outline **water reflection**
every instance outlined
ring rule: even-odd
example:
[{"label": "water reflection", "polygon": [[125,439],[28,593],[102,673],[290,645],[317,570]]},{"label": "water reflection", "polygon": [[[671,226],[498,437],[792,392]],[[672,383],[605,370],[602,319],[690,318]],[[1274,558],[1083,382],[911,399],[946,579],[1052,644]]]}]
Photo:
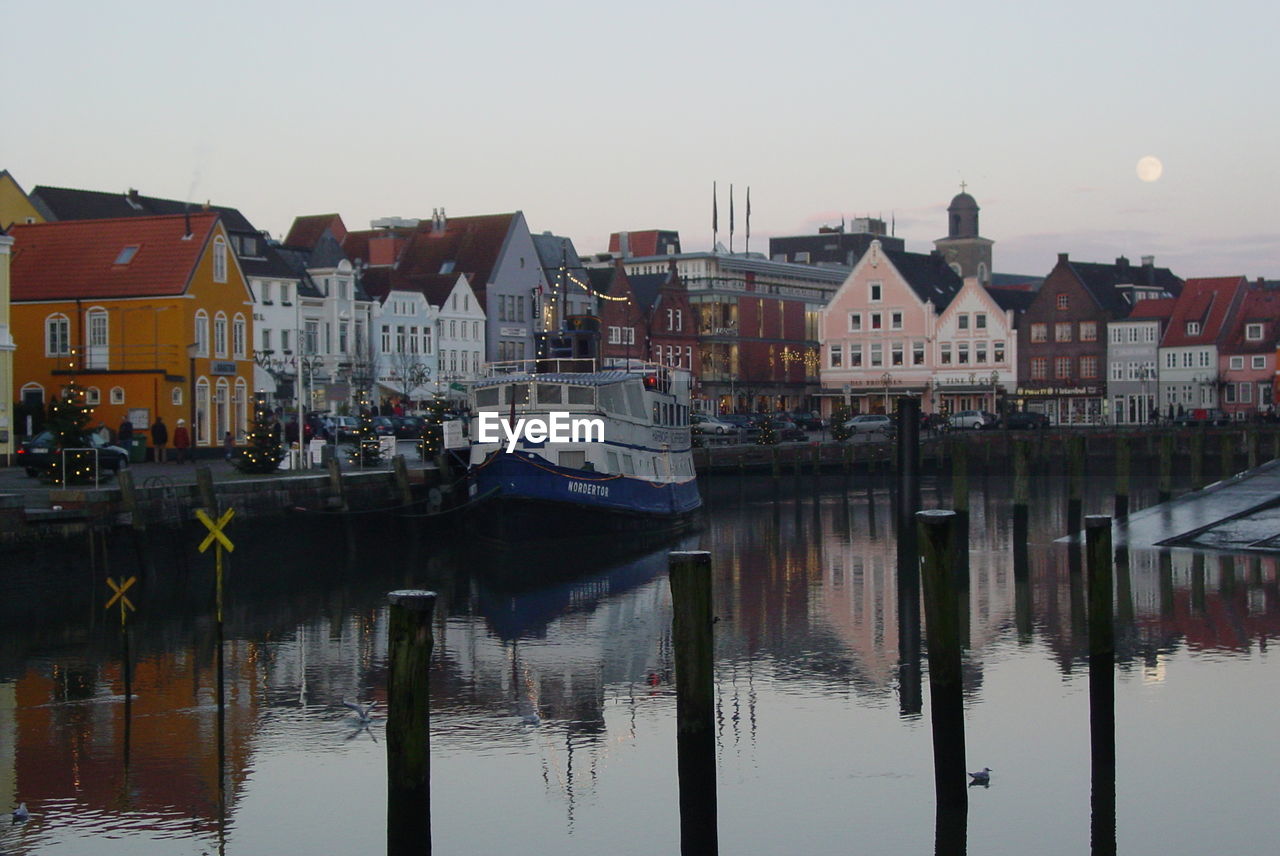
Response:
[{"label": "water reflection", "polygon": [[[816,853],[862,838],[886,851],[913,852],[956,839],[956,824],[933,814],[927,738],[921,731],[923,646],[899,581],[891,485],[845,476],[730,477],[708,485],[715,522],[691,537],[636,556],[607,543],[565,552],[494,558],[439,534],[360,526],[241,527],[228,580],[225,640],[219,647],[212,617],[212,564],[192,551],[193,532],[145,544],[145,567],[132,541],[118,538],[92,568],[73,552],[37,551],[6,564],[5,574],[28,598],[0,602],[0,799],[26,800],[39,817],[0,834],[3,853],[33,853],[60,844],[91,854],[108,851],[105,835],[128,838],[133,853],[201,852],[326,852],[381,839],[384,750],[378,718],[368,730],[352,726],[342,700],[386,701],[386,591],[416,586],[439,591],[432,683],[438,849],[472,853],[519,839],[535,852],[674,852],[676,819],[670,595],[665,580],[666,548],[710,549],[716,579],[717,733],[724,852],[775,852],[799,840]],[[969,645],[963,664],[971,754],[1002,773],[963,828],[975,851],[1080,853],[1090,837],[1087,818],[1050,844],[989,826],[998,818],[1053,825],[1054,800],[1088,807],[1088,785],[1059,781],[1086,738],[1090,714],[1072,701],[1088,655],[1083,586],[1072,549],[1052,543],[1065,521],[1065,494],[1033,504],[1025,524],[1011,513],[1010,485],[996,477],[975,480],[970,506]],[[1160,719],[1171,698],[1201,683],[1234,701],[1280,702],[1266,649],[1280,627],[1274,557],[1222,557],[1178,551],[1127,551],[1116,577],[1117,744],[1154,756],[1142,729],[1194,743],[1193,719]],[[127,715],[119,627],[102,618],[106,575],[141,573],[131,638],[131,701]],[[1175,806],[1195,790],[1168,792],[1169,760],[1121,775],[1121,807],[1154,786]],[[1045,722],[1064,743],[1031,769],[1018,762],[1026,722]],[[225,655],[225,825],[220,823],[215,653]],[[1160,838],[1133,808],[1116,819],[1120,843]],[[1217,747],[1239,763],[1252,736],[1244,729]],[[344,799],[359,813],[337,831],[325,818]],[[1254,790],[1241,784],[1231,798],[1260,806]],[[926,479],[922,503],[939,505],[939,487]],[[1100,488],[1083,506],[1105,510],[1109,499]],[[1138,486],[1133,507],[1153,501],[1154,488]]]}]

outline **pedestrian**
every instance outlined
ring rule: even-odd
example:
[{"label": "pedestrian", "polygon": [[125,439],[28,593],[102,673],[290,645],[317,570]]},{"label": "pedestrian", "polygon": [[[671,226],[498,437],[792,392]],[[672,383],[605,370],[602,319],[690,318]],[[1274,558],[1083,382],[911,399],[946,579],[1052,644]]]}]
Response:
[{"label": "pedestrian", "polygon": [[166,450],[169,438],[169,433],[162,416],[157,416],[155,422],[151,425],[150,429],[152,444],[154,451],[154,461],[157,463],[166,463]]},{"label": "pedestrian", "polygon": [[190,453],[191,439],[184,419],[179,419],[176,426],[173,437],[176,454],[176,463],[180,464],[190,462]]},{"label": "pedestrian", "polygon": [[232,460],[235,449],[235,442],[231,430],[224,433],[223,443],[225,460],[230,461]]},{"label": "pedestrian", "polygon": [[133,433],[133,426],[131,421],[126,417],[122,422],[117,432],[118,445],[129,451],[132,447]]}]

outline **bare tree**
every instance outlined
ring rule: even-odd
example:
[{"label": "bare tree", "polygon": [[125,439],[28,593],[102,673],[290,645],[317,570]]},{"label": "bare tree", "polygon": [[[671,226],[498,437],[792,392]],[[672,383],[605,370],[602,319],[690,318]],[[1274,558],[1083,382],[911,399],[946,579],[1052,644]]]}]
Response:
[{"label": "bare tree", "polygon": [[365,341],[356,341],[347,370],[353,393],[358,406],[363,406],[372,401],[373,387],[379,375],[380,358],[373,348],[372,338],[368,337]]},{"label": "bare tree", "polygon": [[391,376],[401,384],[405,397],[412,400],[415,391],[426,384],[430,378],[430,372],[427,364],[421,354],[406,351],[393,352],[388,357]]}]

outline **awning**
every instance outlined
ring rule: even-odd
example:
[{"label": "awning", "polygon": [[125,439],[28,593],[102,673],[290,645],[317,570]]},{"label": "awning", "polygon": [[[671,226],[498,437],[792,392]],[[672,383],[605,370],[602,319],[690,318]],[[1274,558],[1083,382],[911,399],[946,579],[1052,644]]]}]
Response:
[{"label": "awning", "polygon": [[266,369],[260,365],[255,364],[254,369],[254,388],[255,392],[261,392],[273,394],[277,392],[277,385],[274,376]]}]

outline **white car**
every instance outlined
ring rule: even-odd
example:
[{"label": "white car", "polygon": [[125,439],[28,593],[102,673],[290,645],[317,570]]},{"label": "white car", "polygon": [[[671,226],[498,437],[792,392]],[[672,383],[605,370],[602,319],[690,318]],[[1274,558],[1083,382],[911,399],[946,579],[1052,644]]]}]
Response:
[{"label": "white car", "polygon": [[874,432],[889,433],[893,431],[895,426],[893,420],[890,416],[882,414],[864,414],[852,418],[845,423],[845,427],[854,433],[870,433]]},{"label": "white car", "polygon": [[738,430],[736,426],[727,423],[713,417],[702,414],[693,414],[690,418],[693,432],[700,433],[721,435],[736,434]]},{"label": "white car", "polygon": [[989,419],[985,412],[977,410],[965,410],[957,413],[950,418],[950,423],[953,428],[962,429],[983,429],[993,424],[993,420]]}]

